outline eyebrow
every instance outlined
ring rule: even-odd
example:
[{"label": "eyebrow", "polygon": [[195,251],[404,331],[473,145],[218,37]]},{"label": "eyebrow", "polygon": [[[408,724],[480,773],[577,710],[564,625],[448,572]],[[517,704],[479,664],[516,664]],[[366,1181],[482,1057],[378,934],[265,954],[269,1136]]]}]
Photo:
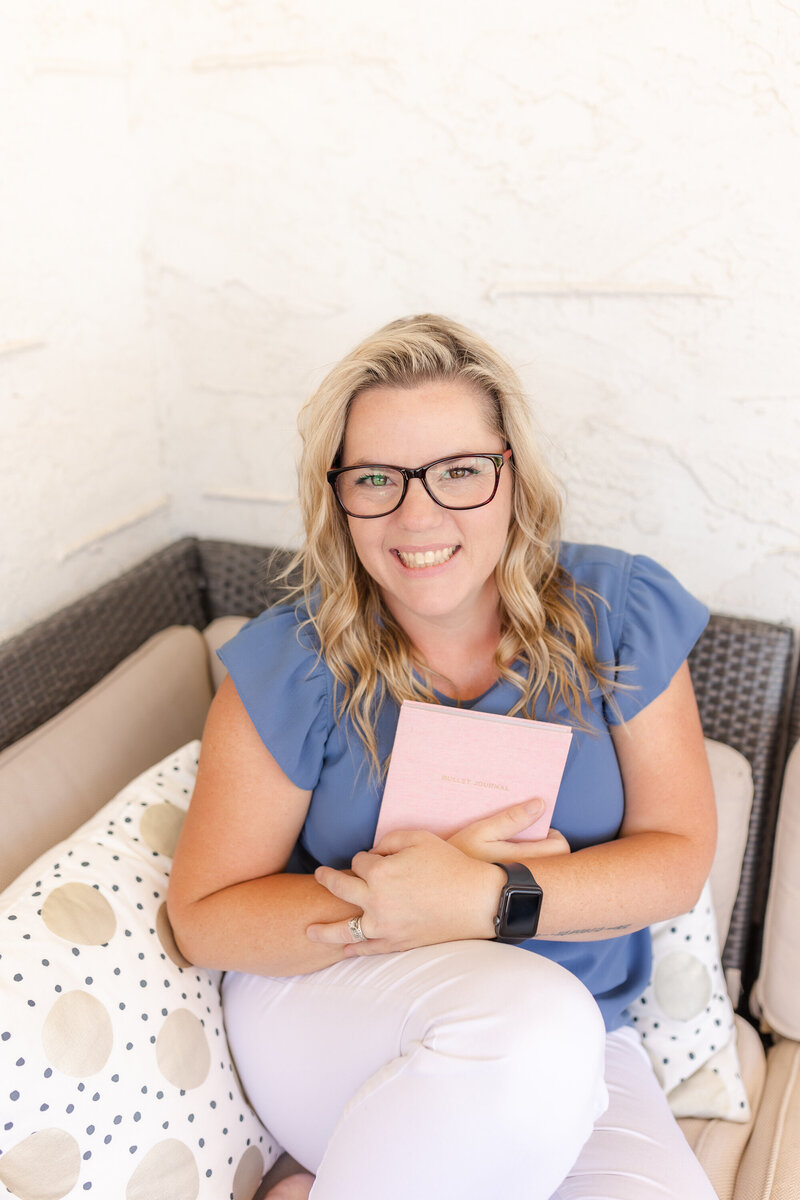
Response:
[{"label": "eyebrow", "polygon": [[[438,455],[433,460],[428,460],[428,464],[420,464],[420,466],[434,463],[446,458],[465,457],[480,455],[499,454],[503,451],[476,450],[458,450]],[[399,469],[420,469],[407,466],[403,468],[400,464],[388,462],[379,458],[360,458],[351,463],[347,464],[349,468],[372,466],[389,466]]]}]

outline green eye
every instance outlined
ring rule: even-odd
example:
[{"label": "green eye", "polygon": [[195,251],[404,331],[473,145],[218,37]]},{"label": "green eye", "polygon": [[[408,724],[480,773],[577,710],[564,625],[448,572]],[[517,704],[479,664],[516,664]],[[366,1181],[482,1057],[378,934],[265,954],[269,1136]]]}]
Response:
[{"label": "green eye", "polygon": [[377,488],[385,487],[389,482],[389,478],[386,474],[376,473],[366,473],[359,476],[356,481],[357,485],[370,485]]}]

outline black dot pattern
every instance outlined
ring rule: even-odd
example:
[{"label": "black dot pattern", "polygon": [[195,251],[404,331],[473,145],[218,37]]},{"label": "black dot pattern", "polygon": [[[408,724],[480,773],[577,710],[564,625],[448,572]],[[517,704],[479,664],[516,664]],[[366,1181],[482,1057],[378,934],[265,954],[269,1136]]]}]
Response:
[{"label": "black dot pattern", "polygon": [[705,885],[698,904],[688,913],[651,927],[653,959],[650,985],[629,1010],[630,1019],[650,1057],[656,1074],[669,1097],[673,1112],[680,1116],[717,1117],[736,1120],[749,1120],[750,1108],[736,1052],[734,1015],[720,959],[716,921],[709,883]]},{"label": "black dot pattern", "polygon": [[[199,744],[195,741],[143,774],[70,839],[39,860],[3,893],[0,915],[0,1179],[19,1144],[52,1131],[74,1140],[75,1154],[65,1156],[79,1173],[68,1195],[119,1195],[137,1170],[137,1185],[163,1170],[171,1155],[191,1153],[199,1181],[197,1197],[234,1197],[234,1175],[244,1155],[260,1155],[265,1173],[280,1150],[248,1105],[238,1083],[225,1039],[219,988],[222,974],[176,962],[174,944],[161,941],[170,860],[161,843],[154,850],[143,815],[158,806],[157,826],[177,828],[193,789]],[[100,915],[112,908],[117,927],[106,942],[91,944],[94,903]],[[59,912],[58,934],[49,925],[48,896]],[[88,890],[69,893],[67,885],[87,885]],[[75,895],[83,903],[69,906]]]}]

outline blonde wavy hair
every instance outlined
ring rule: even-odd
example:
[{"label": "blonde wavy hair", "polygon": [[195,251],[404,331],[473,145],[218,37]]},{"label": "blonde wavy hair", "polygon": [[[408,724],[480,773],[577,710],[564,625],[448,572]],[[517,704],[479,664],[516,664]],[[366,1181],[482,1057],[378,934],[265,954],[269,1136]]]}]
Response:
[{"label": "blonde wavy hair", "polygon": [[339,462],[350,407],[356,395],[371,387],[411,388],[433,380],[462,380],[486,395],[492,426],[513,452],[513,512],[506,543],[495,572],[500,601],[501,635],[495,656],[498,675],[512,683],[520,695],[510,712],[532,718],[537,698],[545,690],[549,709],[561,698],[578,724],[586,726],[580,710],[595,685],[610,696],[614,669],[597,662],[585,612],[593,615],[594,594],[577,586],[557,560],[561,505],[560,491],[540,455],[531,431],[529,409],[518,377],[509,364],[481,338],[448,318],[425,314],[394,321],[366,339],[332,369],[301,411],[299,423],[303,446],[299,472],[305,543],[285,572],[301,579],[288,598],[305,600],[308,626],[313,628],[320,653],[335,677],[337,718],[349,715],[374,768],[379,768],[374,722],[382,697],[437,701],[428,668],[383,602],[380,591],[355,554],[345,517],[326,480],[326,471]]}]

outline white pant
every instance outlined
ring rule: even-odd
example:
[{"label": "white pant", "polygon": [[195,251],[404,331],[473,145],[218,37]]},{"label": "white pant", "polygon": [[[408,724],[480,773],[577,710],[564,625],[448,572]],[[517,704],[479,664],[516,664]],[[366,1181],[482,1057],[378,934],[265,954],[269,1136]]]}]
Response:
[{"label": "white pant", "polygon": [[384,956],[351,959],[310,975],[281,979],[228,973],[223,985],[226,1028],[237,1067],[251,1102],[276,1139],[316,1176],[312,1200],[483,1200],[492,1195],[519,1200],[716,1200],[714,1192],[678,1128],[636,1035],[626,1029],[607,1037],[594,999],[575,977],[547,959],[512,946],[466,940]]}]

